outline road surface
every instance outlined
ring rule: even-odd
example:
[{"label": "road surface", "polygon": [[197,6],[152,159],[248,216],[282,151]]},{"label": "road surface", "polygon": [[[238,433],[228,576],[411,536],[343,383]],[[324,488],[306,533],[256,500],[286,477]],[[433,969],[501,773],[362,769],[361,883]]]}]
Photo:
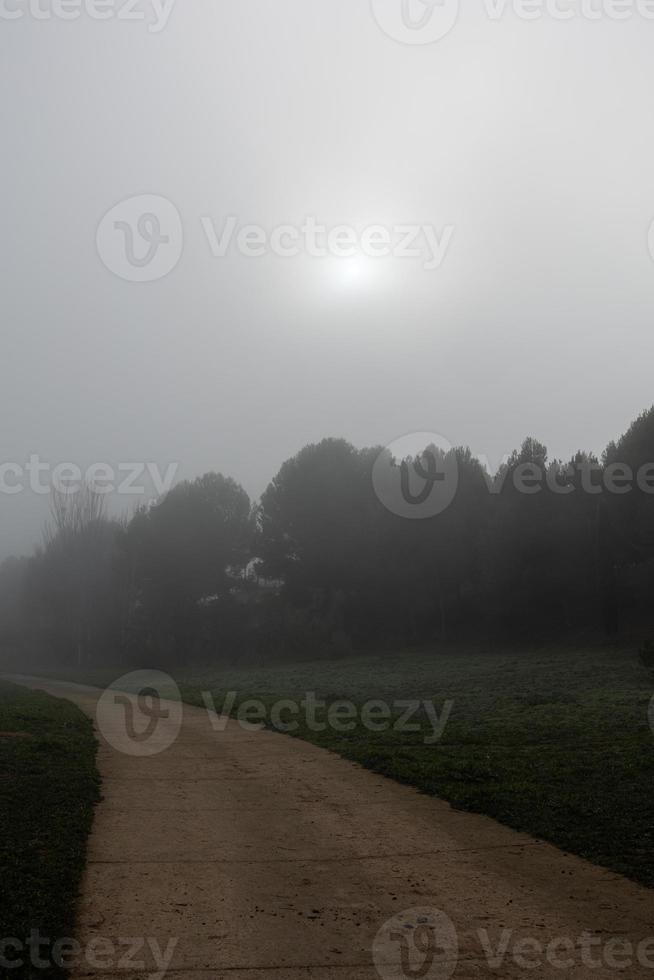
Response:
[{"label": "road surface", "polygon": [[[271,732],[247,732],[231,720],[222,732],[214,731],[204,710],[184,706],[180,733],[169,749],[143,758],[115,750],[113,734],[101,738],[98,762],[103,782],[103,799],[96,812],[82,894],[77,938],[86,950],[72,977],[140,980],[165,974],[177,980],[402,980],[407,977],[466,980],[489,977],[654,978],[654,908],[654,893],[482,816],[461,812],[304,742]],[[98,690],[24,678],[21,682],[69,699],[95,716]],[[126,705],[117,702],[113,709],[117,735],[125,725]],[[168,741],[164,719],[153,737]]]}]

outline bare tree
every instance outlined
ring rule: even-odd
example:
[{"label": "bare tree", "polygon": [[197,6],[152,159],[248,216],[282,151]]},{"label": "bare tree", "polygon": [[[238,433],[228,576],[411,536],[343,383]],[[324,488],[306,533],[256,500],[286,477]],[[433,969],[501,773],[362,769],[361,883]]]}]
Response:
[{"label": "bare tree", "polygon": [[106,519],[106,506],[105,499],[93,485],[85,483],[73,492],[54,488],[51,505],[51,520],[44,529],[44,543],[47,548],[57,539],[64,543],[101,525]]},{"label": "bare tree", "polygon": [[48,592],[62,641],[80,664],[88,660],[94,646],[99,642],[107,608],[114,600],[113,578],[116,535],[119,531],[119,526],[107,518],[105,499],[93,485],[84,484],[73,492],[59,489],[53,491],[50,522],[45,526],[43,555]]}]

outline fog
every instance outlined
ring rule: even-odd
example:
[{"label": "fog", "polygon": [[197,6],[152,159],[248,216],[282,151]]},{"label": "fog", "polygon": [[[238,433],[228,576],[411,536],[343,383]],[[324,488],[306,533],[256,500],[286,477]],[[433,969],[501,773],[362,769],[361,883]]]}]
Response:
[{"label": "fog", "polygon": [[[38,19],[29,11],[0,25],[4,191],[2,250],[2,462],[22,466],[33,454],[49,464],[177,464],[177,480],[216,470],[232,477],[257,499],[286,458],[327,435],[342,436],[359,446],[386,445],[409,432],[432,432],[497,462],[530,434],[547,443],[551,455],[566,458],[579,447],[599,452],[652,402],[654,269],[647,234],[654,215],[651,23],[635,12],[629,19],[523,20],[510,11],[494,22],[480,3],[465,3],[454,29],[433,44],[402,44],[382,30],[367,0],[281,0],[240,4],[196,0],[174,5],[166,22],[147,20]],[[282,224],[301,228],[309,216],[329,228],[419,225],[451,233],[438,268],[425,269],[423,258],[244,255],[232,246],[223,257],[213,255],[207,227],[220,234],[229,216],[269,231]],[[96,240],[102,217],[121,201],[152,194],[169,200],[181,217],[183,249],[170,273],[152,282],[127,281],[111,271]],[[0,556],[28,553],[39,540],[50,498],[29,490],[0,494]],[[141,498],[121,496],[111,506],[129,509]]]}]

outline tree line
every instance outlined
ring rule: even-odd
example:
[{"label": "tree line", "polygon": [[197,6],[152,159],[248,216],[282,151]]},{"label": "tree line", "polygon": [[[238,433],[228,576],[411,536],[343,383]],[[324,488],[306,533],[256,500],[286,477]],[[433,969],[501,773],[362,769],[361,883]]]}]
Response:
[{"label": "tree line", "polygon": [[545,445],[530,437],[491,476],[468,448],[427,447],[413,459],[386,458],[388,477],[406,490],[409,470],[414,481],[456,468],[456,492],[441,513],[415,520],[393,512],[373,485],[373,469],[385,455],[382,447],[357,449],[341,438],[307,446],[284,464],[256,505],[235,481],[215,472],[177,485],[161,499],[138,509],[131,517],[118,519],[107,514],[104,497],[90,485],[73,493],[53,493],[52,518],[33,557],[8,559],[0,567],[0,656],[11,665],[82,664],[171,665],[192,662],[253,662],[346,655],[353,651],[460,641],[526,641],[634,632],[644,636],[652,625],[651,599],[654,582],[654,407],[598,458],[581,451],[568,461],[549,460]]}]

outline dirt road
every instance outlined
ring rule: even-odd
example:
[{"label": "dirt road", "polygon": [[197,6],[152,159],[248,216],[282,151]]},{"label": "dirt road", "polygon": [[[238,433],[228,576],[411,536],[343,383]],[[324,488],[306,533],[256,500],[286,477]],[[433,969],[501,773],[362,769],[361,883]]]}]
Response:
[{"label": "dirt road", "polygon": [[[654,915],[654,893],[478,815],[462,813],[303,742],[269,732],[250,733],[231,721],[222,733],[214,731],[204,710],[185,707],[180,734],[168,749],[148,758],[124,754],[102,738],[99,759],[104,799],[97,810],[83,890],[77,938],[86,952],[73,977],[140,978],[161,976],[165,965],[173,980],[401,980],[407,976],[439,980],[490,977],[654,978]],[[70,699],[94,715],[99,692],[51,682],[29,681],[30,685]],[[125,725],[125,704],[115,704],[116,733]],[[154,737],[167,740],[164,720]]]}]

